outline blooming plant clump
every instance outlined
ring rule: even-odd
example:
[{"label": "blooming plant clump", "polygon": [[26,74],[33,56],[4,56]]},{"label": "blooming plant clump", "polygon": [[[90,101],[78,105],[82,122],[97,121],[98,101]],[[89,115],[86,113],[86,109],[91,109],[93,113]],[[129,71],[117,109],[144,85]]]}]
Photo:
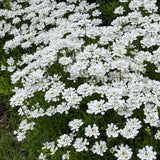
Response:
[{"label": "blooming plant clump", "polygon": [[[17,136],[18,141],[24,141],[35,153],[39,159],[72,159],[111,159],[126,160],[130,159],[153,160],[160,156],[159,146],[160,134],[160,121],[159,117],[160,111],[160,79],[155,79],[146,73],[151,65],[156,76],[160,74],[160,16],[157,12],[156,0],[119,0],[120,6],[114,10],[116,17],[112,22],[110,26],[102,26],[102,21],[99,17],[101,13],[98,9],[98,4],[94,3],[89,4],[86,0],[68,0],[65,2],[56,2],[56,0],[17,0],[10,3],[10,9],[0,9],[1,23],[0,37],[4,39],[6,35],[10,35],[10,39],[4,45],[7,59],[6,64],[1,65],[1,70],[6,70],[11,73],[11,80],[15,87],[13,90],[14,94],[10,100],[11,107],[15,107],[22,119],[17,130],[13,133]],[[18,58],[12,52],[19,48]]]}]

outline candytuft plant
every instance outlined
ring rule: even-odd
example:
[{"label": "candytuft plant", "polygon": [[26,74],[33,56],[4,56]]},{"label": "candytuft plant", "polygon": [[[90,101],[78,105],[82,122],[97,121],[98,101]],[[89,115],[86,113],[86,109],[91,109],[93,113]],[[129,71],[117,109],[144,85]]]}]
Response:
[{"label": "candytuft plant", "polygon": [[[57,2],[54,0],[19,0],[10,2],[9,9],[1,9],[1,38],[3,39],[6,35],[11,38],[3,46],[7,59],[1,67],[1,70],[10,72],[14,95],[10,99],[10,106],[16,108],[21,120],[17,130],[13,132],[17,137],[17,141],[24,141],[25,148],[30,152],[35,154],[38,159],[68,159],[75,160],[88,159],[92,160],[97,159],[101,160],[108,159],[112,160],[116,158],[117,160],[139,159],[143,160],[148,159],[154,160],[160,156],[159,147],[160,133],[159,129],[160,125],[159,115],[160,95],[159,83],[160,63],[159,49],[160,41],[160,15],[157,14],[158,8],[155,0],[119,0],[119,2],[113,1],[118,6],[114,10],[115,19],[111,22],[109,26],[103,26],[100,17],[101,13],[98,9],[99,5],[95,3],[90,4],[83,0],[68,0],[65,2]],[[150,73],[155,76],[153,78]]]}]

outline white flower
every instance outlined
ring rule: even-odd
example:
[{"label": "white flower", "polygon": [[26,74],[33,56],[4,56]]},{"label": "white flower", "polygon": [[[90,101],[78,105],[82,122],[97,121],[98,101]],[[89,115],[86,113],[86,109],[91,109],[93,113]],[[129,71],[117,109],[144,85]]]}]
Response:
[{"label": "white flower", "polygon": [[[133,153],[131,147],[130,149],[128,145],[123,146],[125,145],[123,144],[119,145],[121,146],[116,147],[114,151],[115,152],[117,153],[113,154],[119,159],[116,160],[127,160],[131,159]],[[119,147],[119,149],[117,148]]]},{"label": "white flower", "polygon": [[124,128],[119,130],[118,132],[124,137],[127,139],[132,138],[130,139],[134,139],[137,135],[139,133],[139,129],[142,127],[141,123],[142,122],[138,120],[140,119],[134,118],[130,118],[129,120],[128,118],[126,124]]},{"label": "white flower", "polygon": [[66,151],[68,152],[62,156],[62,160],[64,160],[68,159],[69,160],[69,155],[70,151]]},{"label": "white flower", "polygon": [[47,142],[45,142],[44,144],[43,142],[43,146],[42,149],[50,149],[51,143]]},{"label": "white flower", "polygon": [[61,136],[60,137],[57,141],[58,142],[57,146],[61,148],[62,147],[70,146],[73,139],[69,136],[65,134]]},{"label": "white flower", "polygon": [[60,113],[61,114],[65,112],[65,114],[68,114],[68,112],[71,106],[67,104],[64,102],[62,102],[62,104],[57,105],[56,109],[57,113]]},{"label": "white flower", "polygon": [[95,101],[91,101],[87,104],[88,106],[88,110],[86,112],[91,114],[95,114],[102,113],[100,114],[104,115],[106,110],[108,110],[106,108],[105,101],[103,100],[99,100],[101,101],[93,100]]},{"label": "white flower", "polygon": [[160,140],[160,133],[159,129],[155,135],[154,134],[155,139]]},{"label": "white flower", "polygon": [[72,3],[76,3],[78,1],[76,0],[67,0],[67,2]]},{"label": "white flower", "polygon": [[159,122],[160,120],[159,119],[158,112],[151,112],[148,114],[149,113],[145,113],[146,117],[145,120],[144,118],[145,123],[148,123],[152,126],[156,126],[154,127],[159,126]]},{"label": "white flower", "polygon": [[101,15],[101,12],[97,10],[93,11],[92,14],[93,16],[97,16]]},{"label": "white flower", "polygon": [[69,125],[69,126],[73,132],[78,131],[81,126],[83,125],[83,121],[80,119],[75,119],[71,121],[70,121],[68,125]]},{"label": "white flower", "polygon": [[15,62],[13,58],[13,57],[11,57],[7,59],[7,64],[12,66],[12,64],[13,66]]},{"label": "white flower", "polygon": [[16,68],[16,66],[10,66],[6,69],[10,72],[13,72]]},{"label": "white flower", "polygon": [[45,115],[50,116],[54,115],[57,111],[55,107],[53,106],[51,106],[46,110]]},{"label": "white flower", "polygon": [[45,150],[45,149],[50,150],[50,154],[52,155],[55,154],[55,153],[58,149],[58,147],[56,146],[54,141],[50,142],[47,142],[43,143],[43,145],[42,149]]},{"label": "white flower", "polygon": [[76,152],[80,152],[85,150],[86,151],[89,149],[85,146],[88,145],[89,145],[89,141],[88,143],[86,137],[85,139],[81,138],[77,138],[74,143],[73,145],[76,151]]},{"label": "white flower", "polygon": [[96,143],[92,146],[91,150],[92,152],[97,154],[101,156],[103,156],[107,149],[108,149],[106,145],[106,142],[105,141],[102,141],[98,142],[94,142]]},{"label": "white flower", "polygon": [[143,1],[139,0],[138,0],[132,0],[129,4],[129,8],[132,10],[138,10],[140,6],[141,7],[143,3]]},{"label": "white flower", "polygon": [[21,122],[19,128],[17,131],[14,131],[14,134],[18,136],[17,137],[18,141],[21,141],[26,138],[26,134],[27,130],[33,130],[34,128],[35,122],[27,123],[27,119],[26,119],[22,121]]},{"label": "white flower", "polygon": [[26,138],[26,132],[24,131],[22,132],[18,132],[17,136],[17,140],[20,141],[21,141]]},{"label": "white flower", "polygon": [[58,97],[61,91],[62,90],[58,89],[58,87],[54,87],[50,88],[46,93],[45,96],[45,100],[49,102],[52,101],[57,101],[58,100],[57,96]]},{"label": "white flower", "polygon": [[3,65],[1,65],[1,71],[5,71],[7,67]]},{"label": "white flower", "polygon": [[59,63],[63,65],[69,65],[67,64],[72,63],[72,59],[69,57],[62,57],[59,59]]},{"label": "white flower", "polygon": [[18,17],[15,17],[12,22],[14,24],[18,23],[22,20]]},{"label": "white flower", "polygon": [[125,10],[124,9],[122,6],[120,6],[116,8],[114,12],[116,14],[123,14]]},{"label": "white flower", "polygon": [[91,95],[93,91],[92,92],[93,86],[91,86],[86,83],[85,83],[81,85],[80,85],[77,90],[77,93],[80,94],[85,97],[86,96],[87,96]]},{"label": "white flower", "polygon": [[45,155],[42,153],[41,153],[38,158],[41,160],[46,160],[46,155]]},{"label": "white flower", "polygon": [[112,123],[110,124],[108,124],[108,128],[106,129],[106,133],[108,137],[118,137],[118,131],[117,133],[118,127]]},{"label": "white flower", "polygon": [[55,153],[58,149],[58,147],[56,147],[54,142],[50,142],[50,149],[51,155],[55,154]]},{"label": "white flower", "polygon": [[144,0],[144,8],[150,13],[152,13],[157,12],[158,8],[156,5],[156,1],[155,0],[149,1],[151,0]]},{"label": "white flower", "polygon": [[139,149],[138,155],[137,153],[138,158],[140,158],[142,160],[152,160],[156,159],[156,155],[158,154],[154,151],[153,152],[153,148],[154,147],[150,146],[146,145],[148,146],[143,147],[145,148]]},{"label": "white flower", "polygon": [[95,125],[97,124],[93,124],[93,126],[92,128],[89,124],[85,129],[85,135],[88,137],[94,136],[94,138],[97,138],[100,134],[98,128],[99,127]]},{"label": "white flower", "polygon": [[131,127],[135,129],[140,129],[142,127],[141,122],[139,119],[135,118],[129,118],[131,119],[127,119],[126,125]]},{"label": "white flower", "polygon": [[128,2],[128,0],[119,0],[119,2]]},{"label": "white flower", "polygon": [[125,126],[124,128],[119,130],[118,132],[124,137],[127,139],[134,139],[137,135],[139,132],[138,130],[131,127]]},{"label": "white flower", "polygon": [[74,93],[76,94],[73,94],[65,100],[69,101],[68,102],[68,105],[72,106],[73,108],[78,104],[79,104],[82,99],[79,95],[78,97],[78,94]]},{"label": "white flower", "polygon": [[89,67],[88,71],[91,76],[103,77],[104,76],[106,72],[103,64],[100,62],[101,63],[93,64]]}]

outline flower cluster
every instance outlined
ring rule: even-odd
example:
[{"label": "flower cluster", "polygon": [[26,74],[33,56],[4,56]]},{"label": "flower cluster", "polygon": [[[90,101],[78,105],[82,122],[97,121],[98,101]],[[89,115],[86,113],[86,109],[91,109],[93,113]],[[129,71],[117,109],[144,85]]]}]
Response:
[{"label": "flower cluster", "polygon": [[[153,160],[156,159],[157,152],[153,151],[153,147],[144,145],[145,147],[137,152],[133,153],[133,146],[123,145],[122,141],[127,142],[132,141],[140,135],[147,134],[143,127],[150,126],[154,131],[155,140],[159,140],[159,134],[160,121],[159,117],[160,95],[160,82],[147,75],[147,66],[152,64],[155,74],[160,74],[160,16],[157,12],[158,8],[155,0],[119,0],[121,5],[113,11],[118,17],[112,21],[111,26],[101,26],[102,20],[97,17],[101,14],[98,10],[98,5],[94,3],[90,4],[83,0],[69,0],[59,3],[54,0],[19,0],[10,3],[10,9],[0,9],[0,15],[4,20],[0,21],[1,30],[0,37],[3,38],[6,34],[11,35],[12,39],[6,41],[4,47],[5,53],[11,57],[7,59],[6,67],[2,65],[2,70],[7,69],[11,74],[11,82],[15,85],[14,94],[10,100],[11,107],[17,107],[19,115],[23,117],[23,121],[19,124],[19,128],[16,132],[18,141],[21,141],[27,137],[27,133],[43,128],[42,121],[46,122],[46,117],[50,118],[49,123],[58,123],[55,128],[57,135],[46,135],[43,145],[39,154],[39,158],[44,160],[55,155],[59,156],[63,159],[69,159],[72,157],[77,156],[75,152],[86,153],[107,157],[108,149],[112,148],[114,155],[119,160],[126,160],[131,159],[133,154],[142,160],[147,159]],[[23,52],[18,59],[11,55],[12,51],[19,47]],[[121,145],[113,147],[111,141],[119,138]],[[64,119],[64,128],[60,130],[63,126],[58,126],[60,119]],[[55,117],[61,118],[57,121]],[[29,48],[33,48],[32,52]]]},{"label": "flower cluster", "polygon": [[124,128],[119,130],[119,133],[124,137],[128,139],[130,138],[133,139],[136,137],[139,132],[139,129],[142,127],[140,123],[141,123],[138,119],[134,118],[135,119],[127,119],[127,122]]},{"label": "flower cluster", "polygon": [[117,146],[113,147],[113,151],[117,153],[113,154],[115,155],[116,158],[117,156],[117,160],[127,160],[131,159],[133,153],[131,147],[130,149],[128,145],[123,146],[125,145],[123,144],[119,145],[121,146]]},{"label": "flower cluster", "polygon": [[156,159],[156,155],[158,154],[154,151],[153,152],[153,147],[151,146],[146,146],[142,149],[140,149],[138,154],[137,155],[141,160],[152,159],[152,160]]}]

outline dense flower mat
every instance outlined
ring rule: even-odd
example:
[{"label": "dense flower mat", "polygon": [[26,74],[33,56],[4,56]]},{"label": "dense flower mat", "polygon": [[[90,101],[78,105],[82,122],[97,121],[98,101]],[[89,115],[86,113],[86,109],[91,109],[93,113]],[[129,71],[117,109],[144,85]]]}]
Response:
[{"label": "dense flower mat", "polygon": [[1,22],[0,20],[0,37],[4,39],[6,35],[11,38],[7,40],[3,48],[8,60],[1,65],[1,70],[5,72],[11,72],[11,80],[15,87],[14,94],[10,100],[11,107],[16,107],[21,119],[18,129],[14,133],[19,141],[23,141],[38,155],[39,153],[39,159],[65,159],[78,160],[111,159],[126,160],[131,159],[152,160],[160,158],[159,144],[160,136],[160,121],[159,117],[160,111],[160,84],[159,80],[146,74],[149,67],[154,66],[154,75],[159,75],[160,71],[160,16],[157,12],[156,0],[119,0],[120,4],[114,11],[116,18],[112,21],[110,26],[103,26],[102,21],[99,17],[101,13],[98,9],[98,5],[94,3],[89,4],[84,0],[69,0],[59,3],[54,0],[17,0],[10,3],[10,9],[0,9]]}]

